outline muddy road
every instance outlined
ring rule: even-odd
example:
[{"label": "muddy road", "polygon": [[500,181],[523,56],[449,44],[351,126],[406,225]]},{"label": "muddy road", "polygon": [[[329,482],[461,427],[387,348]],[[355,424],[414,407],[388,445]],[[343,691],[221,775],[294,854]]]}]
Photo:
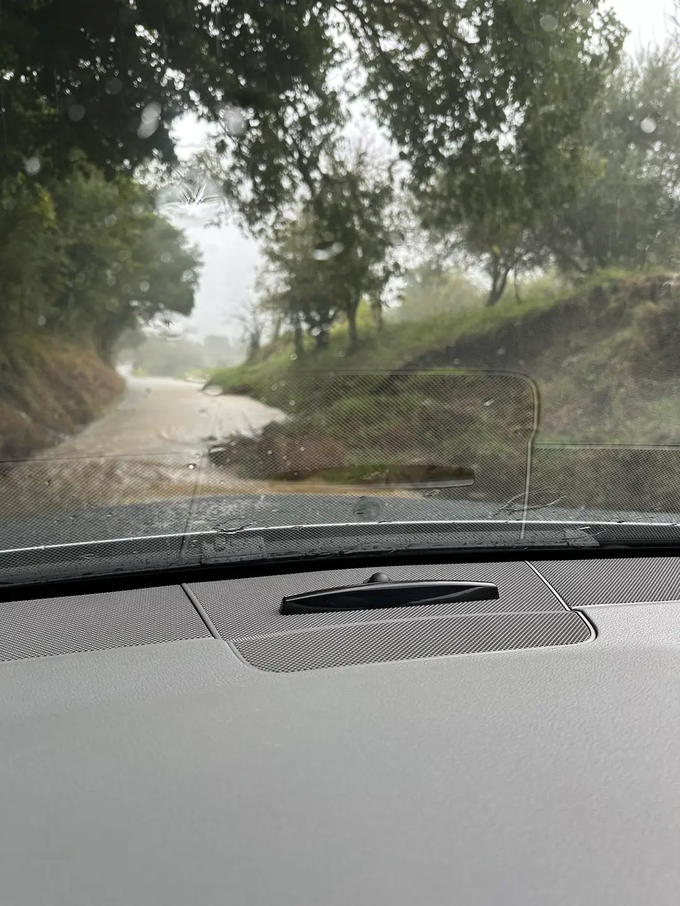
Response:
[{"label": "muddy road", "polygon": [[206,452],[212,443],[231,434],[256,432],[269,422],[283,418],[282,413],[246,397],[216,395],[202,389],[202,384],[165,378],[130,378],[123,399],[103,417],[61,444],[36,454],[31,460],[17,464],[3,480],[3,492],[0,499],[0,515],[5,517],[142,502],[162,498],[192,497],[202,493],[223,493],[252,490],[250,484],[224,469],[211,466]]}]

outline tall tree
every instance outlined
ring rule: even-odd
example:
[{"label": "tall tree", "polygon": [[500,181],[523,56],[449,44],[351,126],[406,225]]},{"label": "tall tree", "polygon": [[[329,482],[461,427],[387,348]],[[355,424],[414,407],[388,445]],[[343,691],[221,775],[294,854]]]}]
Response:
[{"label": "tall tree", "polygon": [[1,141],[5,144],[0,173],[13,173],[34,157],[46,167],[68,168],[70,150],[80,147],[95,164],[112,169],[130,169],[154,155],[172,161],[174,152],[170,126],[187,109],[219,124],[218,149],[230,158],[224,184],[253,223],[284,202],[301,182],[315,192],[324,137],[342,122],[337,83],[331,77],[345,58],[354,56],[365,76],[362,92],[401,149],[420,191],[447,188],[456,205],[449,205],[454,225],[480,204],[504,204],[497,181],[484,178],[500,164],[523,174],[509,188],[514,209],[518,192],[527,196],[522,215],[568,194],[579,165],[579,128],[623,39],[613,15],[597,11],[605,0],[592,0],[593,15],[579,16],[585,5],[565,0],[282,0],[174,0],[160,4],[157,0],[3,0],[0,16]]},{"label": "tall tree", "polygon": [[612,78],[588,124],[587,137],[595,167],[595,176],[577,202],[550,212],[539,235],[561,269],[574,273],[588,273],[598,268],[615,267],[639,268],[648,265],[677,266],[680,259],[680,56],[674,42],[645,54],[638,54],[636,60],[627,59]]},{"label": "tall tree", "polygon": [[200,262],[195,251],[187,246],[181,233],[155,212],[151,192],[124,175],[107,181],[97,169],[82,163],[69,177],[39,185],[22,176],[4,180],[0,197],[0,316],[5,337],[12,333],[41,331],[59,333],[94,344],[102,355],[108,358],[120,333],[136,324],[191,313]]},{"label": "tall tree", "polygon": [[365,150],[355,148],[346,153],[337,153],[329,159],[315,194],[301,205],[293,218],[282,221],[274,231],[266,252],[271,265],[280,280],[269,302],[280,306],[293,326],[301,319],[320,347],[326,346],[330,326],[340,315],[347,319],[350,348],[358,343],[357,311],[362,298],[366,298],[377,313],[382,309],[384,289],[399,267],[392,251],[399,240],[398,221],[394,207],[394,180],[391,166],[381,168]]}]

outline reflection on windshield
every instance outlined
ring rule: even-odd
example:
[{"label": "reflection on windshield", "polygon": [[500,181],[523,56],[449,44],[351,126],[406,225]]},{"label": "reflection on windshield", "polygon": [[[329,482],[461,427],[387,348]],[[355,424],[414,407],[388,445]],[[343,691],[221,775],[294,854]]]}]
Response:
[{"label": "reflection on windshield", "polygon": [[49,0],[3,5],[0,24],[0,548],[147,535],[217,530],[220,526],[356,523],[402,520],[526,520],[531,513],[573,522],[596,518],[678,521],[679,462],[680,222],[677,215],[680,165],[680,20],[673,0],[655,0],[637,14],[618,0],[454,0],[309,3],[305,0],[169,3]]}]

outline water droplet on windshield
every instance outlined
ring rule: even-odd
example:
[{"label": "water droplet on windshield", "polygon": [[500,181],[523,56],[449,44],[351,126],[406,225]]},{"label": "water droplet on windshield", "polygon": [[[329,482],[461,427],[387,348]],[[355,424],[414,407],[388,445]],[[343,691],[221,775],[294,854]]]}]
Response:
[{"label": "water droplet on windshield", "polygon": [[224,104],[219,111],[219,118],[224,124],[227,132],[234,137],[239,137],[245,132],[247,125],[247,121],[243,112],[239,106],[235,104]]},{"label": "water droplet on windshield", "polygon": [[145,210],[144,205],[140,203],[133,204],[131,209],[133,216],[139,217],[143,215]]},{"label": "water droplet on windshield", "polygon": [[34,155],[26,159],[24,165],[25,170],[28,175],[36,175],[40,172],[41,166],[41,162],[38,156]]},{"label": "water droplet on windshield", "polygon": [[325,261],[334,258],[343,251],[344,245],[340,242],[336,241],[326,248],[317,248],[312,251],[312,259],[319,261]]},{"label": "water droplet on windshield", "polygon": [[149,326],[155,335],[174,342],[183,340],[186,336],[186,328],[181,324],[175,322],[166,315],[158,315],[150,322]]},{"label": "water droplet on windshield", "polygon": [[298,357],[296,353],[291,353],[290,355],[290,359],[293,361],[297,360]]},{"label": "water droplet on windshield", "polygon": [[643,132],[647,134],[651,134],[655,132],[657,128],[657,124],[656,120],[651,117],[645,117],[640,123],[640,128]]},{"label": "water droplet on windshield", "polygon": [[540,25],[546,32],[551,33],[556,31],[558,27],[558,20],[554,15],[550,14],[544,14],[540,19]]},{"label": "water droplet on windshield", "polygon": [[113,96],[119,93],[122,89],[123,85],[121,80],[117,77],[112,77],[106,81],[105,86],[105,90],[106,94]]},{"label": "water droplet on windshield", "polygon": [[289,401],[289,405],[292,407],[294,407],[296,405],[296,401],[292,399]]},{"label": "water droplet on windshield", "polygon": [[114,262],[111,266],[110,269],[113,274],[115,274],[119,273],[122,269],[122,265],[118,262]]},{"label": "water droplet on windshield", "polygon": [[574,9],[577,15],[584,18],[588,17],[592,14],[593,10],[592,4],[586,1],[588,0],[581,0],[575,4]]},{"label": "water droplet on windshield", "polygon": [[42,316],[39,316],[37,320],[38,326],[42,327],[46,324],[46,320],[45,316],[41,315]]},{"label": "water droplet on windshield", "polygon": [[157,197],[158,208],[163,215],[183,226],[203,226],[213,221],[224,211],[225,201],[223,193],[218,183],[198,173],[192,173],[182,180],[168,185],[159,190]]},{"label": "water droplet on windshield", "polygon": [[193,470],[197,468],[196,463],[189,463],[188,465],[188,469]]},{"label": "water droplet on windshield", "polygon": [[143,139],[148,138],[156,132],[160,124],[162,106],[154,101],[145,107],[141,115],[141,122],[137,132],[138,137]]},{"label": "water droplet on windshield", "polygon": [[139,287],[140,291],[144,293],[148,292],[150,288],[150,284],[149,281],[141,281],[139,285]]},{"label": "water droplet on windshield", "polygon": [[116,215],[112,213],[105,217],[103,222],[106,227],[113,227],[117,223],[117,219]]},{"label": "water droplet on windshield", "polygon": [[106,281],[108,286],[112,287],[115,286],[117,281],[115,276],[111,275],[109,276],[108,276]]},{"label": "water droplet on windshield", "polygon": [[151,388],[147,387],[144,391],[144,397],[148,397],[151,393]]},{"label": "water droplet on windshield", "polygon": [[489,399],[485,400],[483,405],[486,407],[489,407],[493,405],[494,401],[493,399]]},{"label": "water droplet on windshield", "polygon": [[161,262],[165,264],[171,263],[172,259],[172,255],[170,252],[166,251],[162,253],[161,252],[160,258]]},{"label": "water droplet on windshield", "polygon": [[75,122],[79,122],[85,117],[86,113],[85,107],[81,104],[76,103],[70,106],[68,110],[68,116],[71,121]]},{"label": "water droplet on windshield", "polygon": [[379,499],[364,496],[360,496],[355,502],[352,509],[353,514],[359,519],[366,521],[378,521],[382,515],[383,505]]}]

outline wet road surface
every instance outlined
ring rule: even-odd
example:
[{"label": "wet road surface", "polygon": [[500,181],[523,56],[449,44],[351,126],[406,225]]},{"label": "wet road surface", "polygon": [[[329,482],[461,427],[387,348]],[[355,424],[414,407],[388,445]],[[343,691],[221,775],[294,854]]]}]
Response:
[{"label": "wet road surface", "polygon": [[248,492],[250,483],[223,469],[210,465],[206,454],[211,442],[238,433],[252,434],[271,421],[283,418],[282,412],[245,397],[216,395],[202,389],[202,384],[164,378],[127,378],[127,391],[122,400],[102,418],[57,446],[40,452],[29,461],[19,464],[4,478],[0,504],[0,517],[43,514],[65,510],[82,511],[90,508],[142,502],[163,498],[194,497],[202,493]]},{"label": "wet road surface", "polygon": [[216,395],[202,389],[203,384],[166,378],[127,378],[127,391],[122,401],[103,418],[87,427],[82,433],[39,455],[35,459],[59,460],[97,456],[133,457],[143,455],[149,458],[175,456],[196,457],[205,452],[211,441],[236,433],[252,433],[269,422],[284,417],[279,411],[247,397]]}]

